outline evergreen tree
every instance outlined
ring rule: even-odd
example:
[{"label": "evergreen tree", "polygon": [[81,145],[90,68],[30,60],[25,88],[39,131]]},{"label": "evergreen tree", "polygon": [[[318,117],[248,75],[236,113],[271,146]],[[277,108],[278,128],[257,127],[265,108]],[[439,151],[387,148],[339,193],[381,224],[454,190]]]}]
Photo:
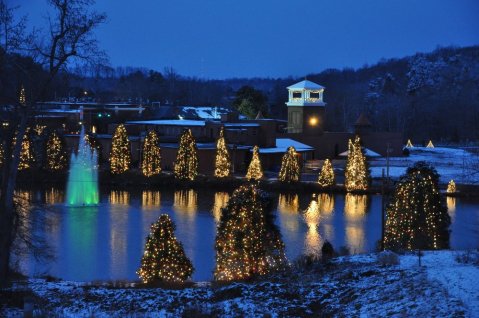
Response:
[{"label": "evergreen tree", "polygon": [[[18,167],[18,170],[24,170],[30,168],[34,164],[35,160],[34,154],[33,151],[33,144],[30,139],[29,135],[28,130],[24,134],[23,138],[20,155],[20,159]],[[15,141],[15,137],[13,143],[15,144],[16,140]]]},{"label": "evergreen tree", "polygon": [[155,131],[151,130],[148,133],[144,141],[142,150],[143,154],[142,167],[142,172],[144,176],[150,177],[159,174],[161,171],[161,157],[159,143],[159,139]]},{"label": "evergreen tree", "polygon": [[56,171],[65,169],[67,164],[67,156],[64,142],[54,131],[50,135],[46,145],[47,163],[46,161],[47,169],[52,171]]},{"label": "evergreen tree", "polygon": [[220,133],[220,135],[217,141],[216,149],[215,171],[214,176],[220,178],[229,177],[231,174],[231,162],[228,150],[226,144],[224,136],[224,130],[222,126]]},{"label": "evergreen tree", "polygon": [[287,183],[300,181],[301,173],[299,158],[298,154],[295,149],[295,148],[291,146],[287,150],[282,159],[282,163],[281,168],[279,174],[279,180],[282,182],[287,182]]},{"label": "evergreen tree", "polygon": [[128,171],[130,167],[131,157],[130,144],[125,126],[121,123],[116,129],[112,139],[112,144],[110,154],[110,169],[111,173],[116,174],[120,174]]},{"label": "evergreen tree", "polygon": [[4,162],[4,155],[5,157],[4,151],[3,142],[0,142],[0,166],[2,166]]},{"label": "evergreen tree", "polygon": [[328,159],[326,159],[323,164],[320,174],[319,173],[318,184],[322,187],[330,187],[335,185],[336,183],[334,170],[331,161]]},{"label": "evergreen tree", "polygon": [[141,266],[137,273],[144,283],[148,283],[154,281],[177,282],[182,282],[191,277],[194,270],[191,262],[186,255],[182,245],[176,238],[174,234],[175,229],[175,225],[167,214],[164,214],[159,217],[158,221],[152,224],[149,236],[147,238],[144,254],[141,260]]},{"label": "evergreen tree", "polygon": [[448,184],[446,193],[454,193],[458,190],[456,190],[456,185],[454,181],[454,180],[451,179]]},{"label": "evergreen tree", "polygon": [[355,137],[354,144],[350,139],[348,145],[348,154],[345,175],[345,186],[347,191],[367,190],[369,186],[370,173],[367,164],[366,158],[363,152],[361,145],[359,136]]},{"label": "evergreen tree", "polygon": [[197,148],[195,140],[190,129],[185,129],[181,136],[177,156],[174,167],[175,178],[182,180],[194,180],[198,173],[198,165]]},{"label": "evergreen tree", "polygon": [[390,249],[444,249],[449,247],[449,227],[451,222],[447,210],[445,203],[439,192],[438,184],[439,176],[434,168],[424,162],[418,162],[412,167],[408,168],[406,174],[402,177],[397,185],[391,201],[387,208],[387,215],[385,231],[385,248]]},{"label": "evergreen tree", "polygon": [[253,179],[254,180],[259,180],[263,177],[263,173],[261,163],[259,156],[259,147],[254,145],[252,158],[246,175],[246,179],[249,180]]},{"label": "evergreen tree", "polygon": [[226,281],[245,279],[265,274],[282,267],[286,264],[286,258],[284,248],[280,233],[274,222],[271,198],[251,184],[242,186],[234,191],[227,205],[222,211],[215,241],[216,257],[216,265],[214,274],[215,280]]}]

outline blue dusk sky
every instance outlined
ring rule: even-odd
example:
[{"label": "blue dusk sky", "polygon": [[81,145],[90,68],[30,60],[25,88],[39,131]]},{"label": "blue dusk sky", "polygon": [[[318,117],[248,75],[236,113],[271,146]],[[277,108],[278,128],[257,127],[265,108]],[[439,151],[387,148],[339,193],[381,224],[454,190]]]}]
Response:
[{"label": "blue dusk sky", "polygon": [[[108,13],[108,22],[95,31],[101,46],[108,53],[112,66],[135,66],[161,70],[171,66],[181,74],[205,78],[302,76],[329,68],[359,67],[377,62],[382,58],[396,58],[420,52],[429,52],[440,46],[466,46],[479,44],[479,0],[350,0],[346,1],[304,0],[289,1],[277,0],[175,0],[171,1],[155,0],[97,0],[96,10]],[[6,0],[21,7],[20,12],[29,16],[29,25],[43,25],[47,10],[46,0]]]}]

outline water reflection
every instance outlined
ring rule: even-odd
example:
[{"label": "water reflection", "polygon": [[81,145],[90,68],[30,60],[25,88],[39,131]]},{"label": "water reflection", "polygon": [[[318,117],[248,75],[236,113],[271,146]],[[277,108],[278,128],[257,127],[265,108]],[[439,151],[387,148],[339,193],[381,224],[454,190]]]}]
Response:
[{"label": "water reflection", "polygon": [[149,191],[144,190],[142,193],[142,206],[147,208],[151,208],[154,207],[159,208],[160,206],[161,199],[161,195],[160,191]]},{"label": "water reflection", "polygon": [[307,232],[305,236],[305,254],[316,254],[320,251],[322,243],[322,239],[318,231],[318,226],[320,219],[320,207],[316,195],[313,195],[312,199],[308,207],[304,213],[304,219],[307,225]]},{"label": "water reflection", "polygon": [[212,211],[216,222],[219,222],[221,215],[221,209],[225,207],[227,204],[230,198],[229,193],[225,192],[216,192],[214,198],[214,203]]},{"label": "water reflection", "polygon": [[278,211],[281,213],[289,213],[296,214],[299,210],[299,196],[296,194],[281,194],[279,195],[278,204]]},{"label": "water reflection", "polygon": [[457,198],[448,196],[446,200],[447,204],[447,208],[449,213],[451,214],[455,212],[456,208],[456,199]]},{"label": "water reflection", "polygon": [[368,205],[368,199],[367,195],[361,195],[351,194],[347,193],[345,197],[345,205],[344,209],[345,215],[345,225],[346,245],[350,248],[352,253],[360,253],[365,251],[365,232],[364,228],[365,226],[364,221]]},{"label": "water reflection", "polygon": [[322,193],[318,195],[318,198],[319,210],[322,215],[329,214],[333,213],[334,209],[334,196],[331,194]]},{"label": "water reflection", "polygon": [[52,187],[48,190],[46,190],[44,194],[45,196],[45,203],[48,204],[52,205],[57,204],[61,204],[65,202],[64,192]]},{"label": "water reflection", "polygon": [[127,191],[123,191],[113,190],[110,192],[110,196],[109,200],[111,204],[128,205],[130,202],[130,193]]},{"label": "water reflection", "polygon": [[177,212],[181,212],[185,213],[192,215],[197,212],[197,192],[192,189],[188,190],[180,190],[174,192],[174,200],[173,209]]}]

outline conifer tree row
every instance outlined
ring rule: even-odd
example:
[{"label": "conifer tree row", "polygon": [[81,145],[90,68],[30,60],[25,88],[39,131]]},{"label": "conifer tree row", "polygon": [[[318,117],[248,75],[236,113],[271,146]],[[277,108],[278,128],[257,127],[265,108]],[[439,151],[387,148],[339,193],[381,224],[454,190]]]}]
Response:
[{"label": "conifer tree row", "polygon": [[362,148],[359,136],[356,136],[354,142],[349,139],[348,146],[348,154],[346,167],[345,174],[345,187],[348,192],[361,190],[362,191],[367,190],[369,186],[370,175],[365,155]]},{"label": "conifer tree row", "polygon": [[299,159],[299,156],[294,147],[290,146],[287,150],[283,157],[278,179],[282,182],[287,182],[287,183],[299,181],[301,176],[301,171]]},{"label": "conifer tree row", "polygon": [[249,166],[247,171],[246,178],[248,180],[260,180],[263,176],[263,172],[261,162],[259,156],[259,148],[258,146],[254,146],[253,151],[252,158]]},{"label": "conifer tree row", "polygon": [[330,159],[325,159],[321,170],[318,178],[318,182],[319,186],[324,187],[330,187],[335,185],[336,183],[334,170]]},{"label": "conifer tree row", "polygon": [[194,180],[198,173],[198,162],[196,141],[195,140],[190,129],[185,129],[182,134],[180,138],[179,148],[177,154],[176,160],[174,166],[174,174],[176,179],[183,180]]},{"label": "conifer tree row", "polygon": [[224,136],[224,129],[222,126],[219,137],[216,144],[216,150],[215,169],[214,176],[220,178],[229,177],[231,174],[231,166],[232,166],[229,153],[227,148],[226,143]]},{"label": "conifer tree row", "polygon": [[143,145],[142,154],[143,155],[142,162],[142,172],[146,177],[150,177],[159,174],[161,171],[161,157],[159,143],[159,139],[155,131],[150,130],[145,138]]},{"label": "conifer tree row", "polygon": [[112,142],[110,154],[110,170],[112,174],[120,174],[125,172],[129,170],[131,161],[131,155],[130,144],[125,126],[122,124],[116,127],[116,129],[114,134],[112,138]]}]

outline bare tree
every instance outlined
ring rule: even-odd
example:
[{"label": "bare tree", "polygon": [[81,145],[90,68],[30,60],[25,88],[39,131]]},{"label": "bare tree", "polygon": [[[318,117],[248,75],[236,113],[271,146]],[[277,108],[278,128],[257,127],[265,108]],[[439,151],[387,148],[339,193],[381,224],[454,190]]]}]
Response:
[{"label": "bare tree", "polygon": [[[25,133],[28,118],[34,113],[36,101],[45,98],[52,82],[61,70],[65,69],[71,61],[78,60],[93,64],[107,61],[105,53],[99,49],[98,43],[94,35],[94,29],[106,21],[106,15],[89,10],[95,2],[91,0],[47,0],[53,9],[54,15],[48,17],[49,27],[45,35],[39,30],[34,30],[31,37],[32,41],[27,51],[45,66],[47,73],[46,79],[41,80],[42,84],[35,94],[31,93],[26,95],[28,98],[17,101],[14,105],[14,115],[10,122],[9,129],[4,135],[5,160],[2,173],[0,200],[0,286],[5,286],[7,282],[12,244],[15,238],[18,221],[15,205],[14,196],[21,146],[21,142],[15,143],[15,147],[11,147],[14,136],[16,136],[16,140],[22,140]],[[25,68],[20,65],[15,65],[19,72],[24,73],[24,78],[28,81],[25,86],[27,90],[39,81]],[[14,23],[13,19],[5,19],[8,25],[5,29],[11,30]],[[10,32],[8,36],[10,42],[4,43],[13,43]],[[5,12],[12,12],[10,8],[4,8]]]},{"label": "bare tree", "polygon": [[15,10],[19,7],[8,7],[4,0],[0,0],[0,44],[6,53],[18,50],[21,46],[25,39],[24,34],[25,27],[26,21],[26,17],[24,16],[19,19],[15,19]]}]

